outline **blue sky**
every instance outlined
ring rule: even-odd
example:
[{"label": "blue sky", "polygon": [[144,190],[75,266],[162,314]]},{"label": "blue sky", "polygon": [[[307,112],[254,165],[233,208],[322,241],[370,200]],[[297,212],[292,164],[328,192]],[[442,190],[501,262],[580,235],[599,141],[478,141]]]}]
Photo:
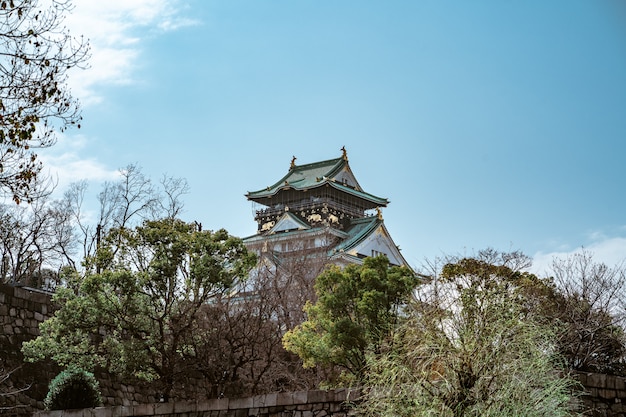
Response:
[{"label": "blue sky", "polygon": [[365,190],[392,201],[383,213],[387,227],[411,266],[443,254],[469,253],[487,247],[522,251],[534,257],[539,267],[554,257],[586,247],[610,265],[626,259],[626,4],[618,1],[407,1],[113,0],[109,2],[79,2],[67,22],[73,33],[88,36],[94,49],[90,69],[71,73],[70,85],[83,104],[83,128],[65,133],[54,147],[40,153],[49,170],[59,178],[59,190],[76,179],[88,179],[94,192],[120,168],[134,162],[155,180],[164,174],[187,179],[191,187],[184,216],[214,230],[223,227],[239,237],[251,235],[256,229],[250,204],[243,194],[270,185],[286,173],[293,155],[300,164],[339,157],[345,145],[353,172]]}]

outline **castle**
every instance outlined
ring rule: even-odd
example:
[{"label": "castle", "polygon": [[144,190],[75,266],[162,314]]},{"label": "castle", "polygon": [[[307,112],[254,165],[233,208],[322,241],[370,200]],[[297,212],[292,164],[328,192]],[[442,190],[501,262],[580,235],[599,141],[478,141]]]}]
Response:
[{"label": "castle", "polygon": [[256,206],[255,219],[258,225],[257,233],[244,239],[246,246],[265,260],[278,266],[282,260],[304,250],[316,250],[323,253],[329,262],[338,265],[360,264],[365,257],[384,255],[388,258],[391,265],[409,266],[391,237],[383,221],[382,208],[388,206],[389,200],[365,192],[358,182],[349,165],[345,146],[339,158],[301,165],[297,165],[293,157],[288,173],[273,184],[257,191],[247,192],[246,197]]}]

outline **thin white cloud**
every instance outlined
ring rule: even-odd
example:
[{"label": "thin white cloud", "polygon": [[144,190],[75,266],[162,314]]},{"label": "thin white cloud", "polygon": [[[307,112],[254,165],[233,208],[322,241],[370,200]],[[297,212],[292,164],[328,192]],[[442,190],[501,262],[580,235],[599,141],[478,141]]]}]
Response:
[{"label": "thin white cloud", "polygon": [[[65,23],[73,37],[82,37],[89,40],[91,51],[88,70],[73,69],[68,80],[73,95],[80,100],[84,107],[104,100],[106,86],[131,84],[137,81],[135,73],[143,51],[143,41],[150,37],[183,27],[197,24],[198,22],[184,16],[185,8],[181,0],[110,0],[108,1],[75,1],[73,11],[67,16]],[[114,179],[119,175],[117,168],[111,169],[94,157],[86,157],[89,140],[79,133],[75,134],[58,134],[58,142],[52,147],[39,152],[39,156],[48,174],[57,181],[56,192],[63,192],[72,181],[85,180],[97,184]]]},{"label": "thin white cloud", "polygon": [[78,134],[69,136],[63,135],[58,135],[58,140],[54,147],[44,152],[40,153],[40,158],[44,165],[46,171],[57,184],[56,189],[59,193],[65,191],[70,183],[81,180],[97,183],[115,179],[119,174],[117,169],[109,169],[95,158],[85,158],[80,155],[80,151],[87,145],[88,141],[83,135]]},{"label": "thin white cloud", "polygon": [[532,271],[540,275],[547,275],[555,258],[564,259],[576,253],[580,253],[583,249],[592,254],[594,262],[600,262],[610,266],[615,266],[626,262],[626,237],[618,236],[614,236],[610,237],[600,232],[595,232],[590,235],[590,243],[586,246],[567,251],[556,251],[547,253],[539,252],[533,256],[533,264]]},{"label": "thin white cloud", "polygon": [[75,2],[75,7],[65,22],[73,36],[82,36],[90,41],[92,56],[89,63],[90,69],[72,71],[69,81],[74,94],[85,106],[102,101],[102,96],[95,91],[98,86],[128,84],[135,81],[133,74],[142,51],[142,40],[155,33],[175,30],[185,26],[195,25],[199,22],[181,15],[184,7],[179,0],[111,0],[106,2],[96,1]]}]

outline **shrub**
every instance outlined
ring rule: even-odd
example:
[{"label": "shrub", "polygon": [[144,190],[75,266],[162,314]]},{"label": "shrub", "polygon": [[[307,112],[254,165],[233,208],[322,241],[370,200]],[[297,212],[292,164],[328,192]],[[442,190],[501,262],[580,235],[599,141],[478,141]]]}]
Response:
[{"label": "shrub", "polygon": [[91,408],[101,406],[102,402],[98,383],[93,374],[82,369],[74,367],[70,367],[57,375],[51,382],[49,386],[49,390],[44,402],[46,409],[51,410],[58,410],[84,408]]}]

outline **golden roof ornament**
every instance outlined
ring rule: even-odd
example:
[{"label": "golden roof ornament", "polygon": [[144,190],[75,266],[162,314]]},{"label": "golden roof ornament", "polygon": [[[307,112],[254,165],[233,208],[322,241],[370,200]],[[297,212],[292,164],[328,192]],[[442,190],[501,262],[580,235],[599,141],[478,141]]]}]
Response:
[{"label": "golden roof ornament", "polygon": [[295,168],[296,166],[295,162],[297,158],[294,156],[293,156],[291,161],[290,168],[291,169]]},{"label": "golden roof ornament", "polygon": [[347,155],[347,151],[345,147],[346,146],[342,146],[341,150],[342,152],[342,158],[346,161],[348,161]]}]

